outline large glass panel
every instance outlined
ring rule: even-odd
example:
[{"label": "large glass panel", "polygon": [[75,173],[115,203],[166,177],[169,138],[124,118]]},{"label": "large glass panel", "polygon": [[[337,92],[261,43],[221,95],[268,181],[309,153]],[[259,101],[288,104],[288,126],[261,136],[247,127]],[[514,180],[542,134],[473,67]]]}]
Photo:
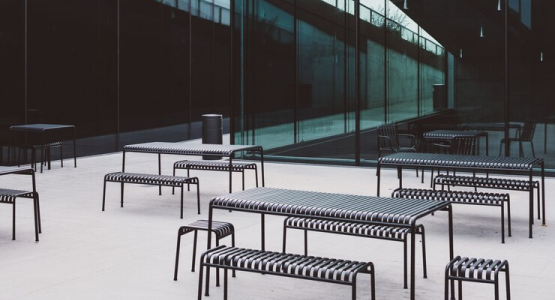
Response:
[{"label": "large glass panel", "polygon": [[395,7],[390,5],[386,11],[387,17],[386,25],[387,31],[386,37],[387,51],[387,97],[388,101],[387,112],[387,122],[390,123],[404,120],[418,116],[418,34],[404,26],[403,14]]},{"label": "large glass panel", "polygon": [[[52,123],[73,124],[77,127],[80,137],[115,133],[117,124],[116,70],[116,3],[112,1],[96,1],[78,0],[74,1],[51,0],[47,1],[28,1],[28,37],[27,67],[28,80],[27,123]],[[89,151],[100,151],[92,146],[84,148],[81,154],[85,154]],[[110,150],[115,149],[110,145]]]},{"label": "large glass panel", "polygon": [[419,70],[420,82],[420,115],[424,115],[432,113],[437,110],[443,109],[447,109],[447,93],[445,81],[446,65],[446,60],[445,49],[436,41],[427,34],[424,30],[420,28]]},{"label": "large glass panel", "polygon": [[[25,11],[24,2],[19,0],[0,1],[0,99],[0,103],[2,103],[2,109],[0,109],[0,146],[7,145],[8,141],[8,129],[10,125],[21,124],[25,123],[25,75],[24,71],[25,61]],[[0,153],[0,158],[7,158]],[[0,166],[6,162],[0,161]],[[3,146],[0,151],[4,150]]]},{"label": "large glass panel", "polygon": [[248,1],[250,15],[246,20],[249,35],[246,42],[247,51],[242,54],[246,65],[244,76],[247,89],[245,96],[245,108],[249,116],[249,123],[255,131],[252,142],[263,145],[269,149],[295,143],[294,119],[295,99],[295,51],[294,24],[292,0],[282,1],[277,0],[267,1]]},{"label": "large glass panel", "polygon": [[344,134],[347,130],[345,119],[347,100],[349,96],[346,85],[348,78],[346,66],[348,65],[348,48],[353,46],[346,41],[345,23],[348,13],[320,1],[301,1],[298,6],[297,15],[298,88],[299,106],[299,142],[307,141]]}]

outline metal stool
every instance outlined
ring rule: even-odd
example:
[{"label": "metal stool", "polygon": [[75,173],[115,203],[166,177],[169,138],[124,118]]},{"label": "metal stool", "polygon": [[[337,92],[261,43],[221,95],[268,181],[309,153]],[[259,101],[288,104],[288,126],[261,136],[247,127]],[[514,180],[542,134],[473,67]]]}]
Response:
[{"label": "metal stool", "polygon": [[[197,231],[199,230],[208,231],[208,220],[198,220],[186,226],[180,227],[178,231],[177,244],[175,265],[174,274],[174,280],[177,280],[178,268],[179,261],[180,247],[181,236],[190,232],[194,232],[194,239],[192,261],[192,267],[191,271],[195,272],[196,245],[197,243]],[[235,239],[234,228],[233,224],[226,222],[221,222],[213,221],[211,231],[215,234],[216,238],[216,246],[219,246],[219,240],[228,236],[231,235],[231,241],[233,248],[235,245]],[[219,286],[219,273],[217,276],[217,286]],[[233,272],[233,277],[235,277],[235,272]]]},{"label": "metal stool", "polygon": [[483,283],[490,283],[495,285],[495,299],[499,300],[499,272],[505,272],[506,286],[506,292],[507,300],[510,300],[510,286],[509,265],[506,260],[497,260],[478,258],[470,258],[457,256],[446,266],[445,277],[445,300],[448,300],[449,282],[451,280],[451,299],[455,299],[454,295],[455,291],[454,282],[458,280],[458,290],[459,300],[462,300],[462,281],[478,282]]}]

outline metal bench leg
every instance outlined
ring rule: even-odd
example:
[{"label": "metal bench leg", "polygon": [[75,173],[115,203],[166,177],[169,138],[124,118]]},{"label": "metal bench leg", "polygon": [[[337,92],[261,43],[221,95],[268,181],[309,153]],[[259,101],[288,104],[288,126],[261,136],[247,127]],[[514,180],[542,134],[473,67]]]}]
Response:
[{"label": "metal bench leg", "polygon": [[122,181],[121,186],[121,201],[120,199],[121,203],[121,207],[123,207],[124,191],[124,184]]},{"label": "metal bench leg", "polygon": [[35,192],[36,196],[36,204],[35,208],[37,212],[38,230],[39,233],[42,233],[41,224],[40,206],[40,203],[39,194]]},{"label": "metal bench leg", "polygon": [[196,184],[197,186],[197,213],[200,214],[201,214],[200,209],[200,200],[199,183],[198,180]]},{"label": "metal bench leg", "polygon": [[[174,271],[174,281],[178,280],[177,279],[178,270],[179,260],[180,249],[181,233],[181,229],[182,228],[178,229],[177,238],[176,255]],[[193,254],[193,258],[194,256],[196,254]],[[193,269],[194,267],[194,262],[193,264]],[[196,247],[192,248],[195,249],[196,249]],[[195,241],[196,243],[196,238]],[[195,251],[194,249],[193,251]]]},{"label": "metal bench leg", "polygon": [[181,185],[181,202],[180,200],[181,205],[180,206],[181,210],[180,214],[180,218],[183,219],[183,205],[184,193],[183,189],[184,189],[183,185]]},{"label": "metal bench leg", "polygon": [[304,232],[304,255],[307,256],[308,256],[308,230],[305,229]]},{"label": "metal bench leg", "polygon": [[[198,290],[198,300],[201,300],[202,298],[202,294],[203,278],[204,264],[202,260],[199,268],[199,278],[198,283],[199,281]],[[206,290],[206,296],[208,296],[208,287]]]},{"label": "metal bench leg", "polygon": [[505,217],[504,210],[504,206],[502,202],[501,204],[501,227],[502,243],[505,243],[505,232],[504,215]]},{"label": "metal bench leg", "polygon": [[287,228],[285,224],[285,220],[284,219],[283,234],[283,240],[282,249],[282,253],[286,253],[286,236]]},{"label": "metal bench leg", "polygon": [[105,203],[106,187],[106,180],[104,180],[103,194],[102,207],[102,211],[106,210],[105,209]]},{"label": "metal bench leg", "polygon": [[256,164],[254,168],[255,174],[255,179],[256,187],[259,187],[258,182],[258,176],[257,167]]},{"label": "metal bench leg", "polygon": [[509,266],[508,261],[505,266],[505,270],[506,284],[506,296],[507,300],[509,300],[511,299],[510,294],[510,279]]},{"label": "metal bench leg", "polygon": [[[173,173],[172,176],[175,177],[176,170],[175,166],[173,169]],[[175,186],[172,186],[172,195],[175,194]]]},{"label": "metal bench leg", "polygon": [[16,201],[14,198],[14,201],[12,205],[12,214],[13,212],[12,219],[12,240],[15,240],[16,233]]},{"label": "metal bench leg", "polygon": [[242,190],[245,190],[245,179],[244,168],[241,173],[242,173]]},{"label": "metal bench leg", "polygon": [[499,300],[499,289],[498,278],[496,278],[494,282],[494,288],[495,290],[494,289],[495,300]]},{"label": "metal bench leg", "polygon": [[64,145],[60,145],[60,156],[61,164],[61,168],[63,168],[63,148],[62,146]]},{"label": "metal bench leg", "polygon": [[422,250],[423,260],[423,277],[426,278],[427,278],[427,264],[426,255],[425,236],[425,231],[423,225],[421,228]]},{"label": "metal bench leg", "polygon": [[408,237],[408,233],[405,237],[403,244],[405,246],[403,247],[404,253],[404,289],[406,289],[408,288],[408,284],[407,275],[408,271],[407,260],[408,262],[407,255],[407,249]]},{"label": "metal bench leg", "polygon": [[541,219],[540,214],[541,207],[540,202],[540,189],[538,184],[537,193],[537,208],[538,220],[540,220]]},{"label": "metal bench leg", "polygon": [[510,237],[512,236],[511,229],[511,215],[510,202],[510,198],[506,200],[507,204],[507,210],[508,228],[508,236]]},{"label": "metal bench leg", "polygon": [[464,299],[462,297],[462,280],[459,280],[458,283],[458,290],[459,300],[460,300]]},{"label": "metal bench leg", "polygon": [[[190,177],[190,171],[188,167],[187,170],[187,177]],[[190,185],[191,184],[187,183],[187,191],[190,191]]]},{"label": "metal bench leg", "polygon": [[[232,247],[235,247],[235,235],[234,230],[231,235],[232,243]],[[234,269],[232,271],[232,277],[236,277],[236,273]]]},{"label": "metal bench leg", "polygon": [[353,279],[352,288],[352,300],[356,300],[356,275]]},{"label": "metal bench leg", "polygon": [[224,269],[224,292],[223,290],[224,296],[224,300],[227,300],[228,298],[228,268]]}]

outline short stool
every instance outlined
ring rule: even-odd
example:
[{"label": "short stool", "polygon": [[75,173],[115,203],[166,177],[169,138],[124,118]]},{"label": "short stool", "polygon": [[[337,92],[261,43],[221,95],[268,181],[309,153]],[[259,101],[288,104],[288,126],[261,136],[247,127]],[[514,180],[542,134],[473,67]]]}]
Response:
[{"label": "short stool", "polygon": [[506,294],[507,300],[510,300],[510,287],[509,264],[507,260],[497,260],[478,258],[470,258],[457,256],[446,266],[445,277],[445,300],[448,300],[449,282],[451,280],[451,299],[455,300],[454,293],[454,282],[458,280],[458,290],[459,300],[462,300],[462,281],[489,283],[494,284],[495,288],[495,299],[499,300],[499,272],[505,272],[506,286]]},{"label": "short stool", "polygon": [[[194,232],[193,254],[192,257],[192,267],[191,271],[195,273],[195,259],[196,255],[197,235],[198,230],[208,231],[208,220],[198,220],[185,226],[180,227],[178,231],[177,244],[175,265],[174,274],[174,280],[177,280],[178,268],[179,261],[180,247],[181,236],[190,232]],[[211,231],[215,234],[216,238],[216,247],[219,246],[219,240],[226,237],[231,235],[231,241],[233,248],[235,245],[235,240],[234,227],[232,223],[224,222],[212,221],[212,226]],[[219,287],[219,276],[217,276],[217,284]],[[235,273],[232,274],[235,276]]]}]

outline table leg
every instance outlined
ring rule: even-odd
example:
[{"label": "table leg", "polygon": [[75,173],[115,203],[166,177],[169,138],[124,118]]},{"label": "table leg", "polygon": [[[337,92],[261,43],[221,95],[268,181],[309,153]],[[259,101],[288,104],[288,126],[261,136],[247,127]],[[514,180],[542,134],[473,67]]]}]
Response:
[{"label": "table leg", "polygon": [[542,159],[541,166],[541,178],[542,198],[542,226],[547,226],[546,223],[545,204],[545,165],[543,160]]},{"label": "table leg", "polygon": [[76,148],[76,130],[74,126],[73,131],[74,135],[73,140],[73,144],[74,160],[74,166],[76,169],[76,160],[77,162],[76,157],[77,157]]},{"label": "table leg", "polygon": [[399,184],[399,188],[402,188],[402,167],[400,166],[398,166],[398,172]]},{"label": "table leg", "polygon": [[413,300],[415,299],[415,241],[416,243],[415,234],[416,229],[415,226],[415,220],[411,225],[411,250],[410,257],[411,255],[410,262],[411,263],[410,270],[411,274],[410,275],[410,299]]},{"label": "table leg", "polygon": [[379,198],[380,194],[380,179],[381,167],[379,162],[378,160],[377,169],[377,195]]},{"label": "table leg", "polygon": [[45,147],[44,140],[45,142],[44,135],[44,131],[43,131],[41,143],[42,143],[41,146],[42,144],[41,153],[41,160],[40,164],[41,166],[40,171],[42,174],[43,170],[44,154]]},{"label": "table leg", "polygon": [[529,175],[529,187],[530,185],[529,194],[529,238],[533,238],[533,230],[532,226],[533,222],[533,196],[534,192],[532,187],[533,185],[533,171],[531,168]]},{"label": "table leg", "polygon": [[232,161],[234,154],[233,152],[229,157],[229,193],[232,193]]},{"label": "table leg", "polygon": [[[158,175],[161,175],[161,153],[158,153]],[[162,193],[162,187],[163,186],[159,185],[159,195],[163,194]]]},{"label": "table leg", "polygon": [[261,216],[261,250],[264,251],[265,251],[265,214],[262,213]]},{"label": "table leg", "polygon": [[[209,210],[208,219],[207,240],[207,250],[211,250],[211,237],[213,218],[213,208],[211,204],[210,203]],[[205,292],[205,296],[209,296],[209,289],[210,271],[210,267],[206,267],[206,281]]]},{"label": "table leg", "polygon": [[265,175],[264,168],[264,162],[263,153],[263,149],[260,149],[260,154],[261,166],[262,182],[262,187],[265,187],[265,178],[264,173]]}]

